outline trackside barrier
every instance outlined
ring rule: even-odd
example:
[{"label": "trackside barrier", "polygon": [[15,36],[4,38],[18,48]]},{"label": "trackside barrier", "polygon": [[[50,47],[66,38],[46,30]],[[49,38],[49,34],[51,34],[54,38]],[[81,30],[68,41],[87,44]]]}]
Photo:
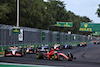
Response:
[{"label": "trackside barrier", "polygon": [[[63,45],[67,43],[72,45],[76,45],[82,42],[64,42],[59,44]],[[89,43],[89,41],[85,42],[88,43]],[[83,40],[83,42],[84,42],[84,41]]]},{"label": "trackside barrier", "polygon": [[[16,45],[4,46],[0,46],[0,55],[4,54],[6,49],[8,49],[8,47],[13,46],[23,46],[25,49],[28,45],[32,46],[30,45],[34,45],[34,48],[39,47],[43,44],[42,43],[40,44],[29,44],[23,45],[25,44],[20,45]],[[72,45],[76,45],[82,42],[61,42],[63,43],[59,43],[61,45],[65,45],[67,43]],[[54,46],[54,44],[58,44],[58,43],[45,43],[45,45],[52,46]],[[88,43],[89,43],[89,41],[85,42]]]}]

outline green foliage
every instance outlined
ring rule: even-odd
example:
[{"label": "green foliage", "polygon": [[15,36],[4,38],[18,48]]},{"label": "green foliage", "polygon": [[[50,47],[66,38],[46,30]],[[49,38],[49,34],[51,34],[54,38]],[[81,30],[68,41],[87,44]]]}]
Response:
[{"label": "green foliage", "polygon": [[16,0],[0,0],[0,23],[6,24],[10,24],[15,25],[16,19],[16,7],[15,9],[16,5]]},{"label": "green foliage", "polygon": [[[80,22],[91,22],[91,20],[87,17],[85,16],[81,17],[77,15],[76,15],[72,12],[71,11],[67,11],[65,8],[65,6],[64,2],[63,2],[59,0],[48,0],[48,2],[44,2],[43,0],[20,0],[20,26],[29,27],[43,29],[48,29],[46,28],[50,27],[50,30],[60,31],[61,32],[65,32],[72,31],[72,33],[81,33],[78,30],[80,26]],[[0,24],[5,24],[16,25],[16,0],[0,0]],[[48,25],[51,25],[53,23],[58,22],[56,21],[69,22],[73,22],[73,24],[74,24],[72,28],[56,27],[52,27]]]},{"label": "green foliage", "polygon": [[96,13],[98,16],[99,18],[100,16],[100,5],[99,3],[99,8],[98,8]]}]

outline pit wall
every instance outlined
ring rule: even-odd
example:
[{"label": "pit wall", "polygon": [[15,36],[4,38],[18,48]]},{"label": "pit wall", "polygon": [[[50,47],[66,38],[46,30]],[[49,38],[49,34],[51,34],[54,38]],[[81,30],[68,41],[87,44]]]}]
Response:
[{"label": "pit wall", "polygon": [[19,34],[16,34],[11,31],[13,31],[13,27],[15,26],[5,25],[0,24],[0,46],[2,46],[7,45],[5,46],[9,45],[13,45],[28,44],[35,44],[39,43],[37,44],[44,43],[54,43],[69,42],[74,42],[83,41],[87,41],[96,40],[96,38],[95,37],[91,37],[90,35],[90,37],[83,35],[73,34],[69,34],[64,32],[60,32],[47,30],[38,29],[25,27],[20,27],[20,29],[23,29],[23,38],[21,42],[19,39]]}]

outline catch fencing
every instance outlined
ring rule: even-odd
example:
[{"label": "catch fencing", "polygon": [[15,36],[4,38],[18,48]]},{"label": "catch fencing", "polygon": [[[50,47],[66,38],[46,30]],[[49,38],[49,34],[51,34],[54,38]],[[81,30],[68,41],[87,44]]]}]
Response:
[{"label": "catch fencing", "polygon": [[18,38],[19,38],[19,34],[16,34],[12,33],[12,27],[13,27],[15,26],[7,25],[0,24],[0,46],[7,45],[13,45],[28,44],[32,44],[47,43],[53,43],[68,42],[74,42],[83,41],[87,41],[96,40],[96,37],[89,37],[84,35],[70,34],[62,32],[53,31],[47,30],[38,29],[25,27],[21,27],[19,28],[23,29],[23,41],[19,41]]}]

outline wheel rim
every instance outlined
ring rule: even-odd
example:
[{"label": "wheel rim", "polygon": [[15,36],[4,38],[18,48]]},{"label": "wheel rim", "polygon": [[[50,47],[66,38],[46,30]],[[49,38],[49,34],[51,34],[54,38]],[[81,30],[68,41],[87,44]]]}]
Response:
[{"label": "wheel rim", "polygon": [[55,60],[55,56],[57,55],[53,54],[52,56],[52,60]]}]

